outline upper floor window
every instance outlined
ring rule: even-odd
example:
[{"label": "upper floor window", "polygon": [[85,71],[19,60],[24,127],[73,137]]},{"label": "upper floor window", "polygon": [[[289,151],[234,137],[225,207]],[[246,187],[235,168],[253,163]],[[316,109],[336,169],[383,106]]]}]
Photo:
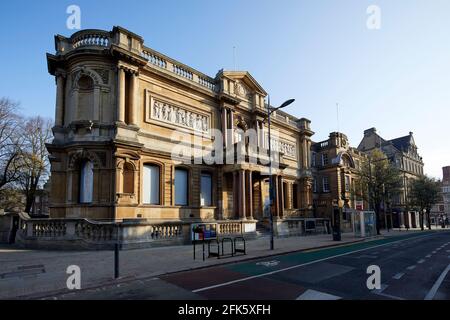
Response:
[{"label": "upper floor window", "polygon": [[160,205],[160,167],[156,165],[144,165],[143,170],[143,203],[147,204]]},{"label": "upper floor window", "polygon": [[316,193],[317,193],[317,178],[314,178],[313,181],[313,192]]},{"label": "upper floor window", "polygon": [[346,192],[350,192],[351,188],[351,185],[350,176],[346,175],[345,178],[345,190]]},{"label": "upper floor window", "polygon": [[323,188],[323,192],[330,192],[329,185],[329,179],[328,177],[324,177],[322,178]]},{"label": "upper floor window", "polygon": [[328,160],[328,155],[327,153],[323,153],[322,152],[321,157],[322,166],[324,166],[328,165],[329,161]]},{"label": "upper floor window", "polygon": [[200,205],[203,206],[211,206],[212,204],[212,175],[209,173],[202,173],[201,176],[201,186],[200,201]]},{"label": "upper floor window", "polygon": [[311,167],[315,167],[316,165],[316,152],[312,151],[314,152],[311,152]]},{"label": "upper floor window", "polygon": [[188,205],[188,172],[186,169],[178,168],[176,169],[175,170],[175,205],[184,206]]},{"label": "upper floor window", "polygon": [[86,160],[81,163],[80,170],[80,187],[79,202],[82,203],[91,203],[93,198],[93,162],[88,160]]}]

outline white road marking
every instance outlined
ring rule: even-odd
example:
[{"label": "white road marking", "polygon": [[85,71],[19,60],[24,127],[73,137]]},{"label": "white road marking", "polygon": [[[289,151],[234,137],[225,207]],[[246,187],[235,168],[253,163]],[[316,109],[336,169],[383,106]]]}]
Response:
[{"label": "white road marking", "polygon": [[[193,290],[191,291],[194,293],[200,292],[237,283],[254,279],[259,278],[278,273],[290,270],[304,266],[309,265],[320,262],[347,255],[368,250],[379,247],[382,247],[393,243],[407,241],[411,239],[409,238],[405,239],[401,239],[387,243],[374,246],[345,253],[336,255],[321,259],[305,263],[284,268],[261,274],[247,277],[226,282],[206,287]],[[428,234],[421,236],[417,237],[422,238],[434,235],[435,234]]]},{"label": "white road marking", "polygon": [[380,292],[379,293],[375,293],[375,294],[386,297],[397,300],[406,300],[403,298],[399,297],[388,294],[387,294]]},{"label": "white road marking", "polygon": [[421,264],[425,262],[425,260],[423,259],[420,260],[416,263]]},{"label": "white road marking", "polygon": [[446,268],[441,274],[425,297],[424,300],[432,300],[437,292],[440,286],[445,278],[447,274],[450,270],[450,263]]},{"label": "white road marking", "polygon": [[381,285],[380,289],[376,289],[371,292],[377,294],[384,292],[383,291],[389,286],[386,284],[381,284]]},{"label": "white road marking", "polygon": [[432,254],[436,254],[437,252],[438,251],[433,251]]},{"label": "white road marking", "polygon": [[406,269],[410,270],[414,270],[416,267],[416,265],[413,265],[406,268]]},{"label": "white road marking", "polygon": [[337,300],[341,299],[341,297],[322,292],[310,289],[308,289],[302,294],[298,297],[297,296],[296,300]]},{"label": "white road marking", "polygon": [[269,261],[259,262],[255,264],[257,265],[261,265],[267,267],[272,267],[277,266],[280,262],[281,261],[274,260],[273,261]]},{"label": "white road marking", "polygon": [[433,255],[429,254],[431,255],[427,255],[426,258],[429,258]]},{"label": "white road marking", "polygon": [[397,273],[397,274],[393,276],[393,279],[399,280],[400,279],[404,276],[405,273]]}]

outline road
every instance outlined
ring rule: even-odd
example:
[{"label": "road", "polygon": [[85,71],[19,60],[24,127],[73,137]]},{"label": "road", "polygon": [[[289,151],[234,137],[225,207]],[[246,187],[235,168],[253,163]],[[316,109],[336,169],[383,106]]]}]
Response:
[{"label": "road", "polygon": [[[268,258],[177,273],[144,280],[137,280],[91,289],[51,296],[45,299],[214,299],[239,300],[243,299],[324,300],[350,299],[427,300],[450,300],[450,232],[430,232],[430,233],[402,236],[313,251],[292,253]],[[379,266],[381,273],[381,288],[369,290],[366,283],[368,278],[367,267],[373,265]]]}]

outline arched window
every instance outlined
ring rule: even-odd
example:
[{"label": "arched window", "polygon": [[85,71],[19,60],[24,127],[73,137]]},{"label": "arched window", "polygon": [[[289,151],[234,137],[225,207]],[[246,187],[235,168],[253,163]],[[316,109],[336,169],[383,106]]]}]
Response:
[{"label": "arched window", "polygon": [[127,193],[130,194],[134,193],[134,171],[133,167],[131,163],[125,163],[123,167],[123,193]]},{"label": "arched window", "polygon": [[93,165],[92,161],[85,160],[81,162],[80,169],[80,176],[79,203],[91,203],[93,196]]},{"label": "arched window", "polygon": [[201,185],[200,202],[201,206],[211,206],[212,204],[212,175],[209,173],[202,173],[201,176]]},{"label": "arched window", "polygon": [[156,165],[146,164],[143,168],[143,203],[147,204],[160,205],[160,167]]},{"label": "arched window", "polygon": [[175,205],[185,206],[188,205],[188,172],[186,169],[180,168],[176,168],[175,171]]}]

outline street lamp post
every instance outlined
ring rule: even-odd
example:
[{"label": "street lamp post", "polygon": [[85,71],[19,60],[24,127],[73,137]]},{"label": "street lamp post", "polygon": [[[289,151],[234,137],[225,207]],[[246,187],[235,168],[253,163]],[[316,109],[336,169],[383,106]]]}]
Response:
[{"label": "street lamp post", "polygon": [[295,101],[295,99],[290,99],[286,101],[277,108],[271,108],[270,103],[270,96],[268,96],[267,112],[268,132],[268,142],[269,164],[269,212],[270,234],[270,250],[274,250],[274,234],[273,221],[272,206],[274,198],[273,178],[272,175],[272,164],[271,141],[271,114],[275,111],[283,108],[289,105]]}]

